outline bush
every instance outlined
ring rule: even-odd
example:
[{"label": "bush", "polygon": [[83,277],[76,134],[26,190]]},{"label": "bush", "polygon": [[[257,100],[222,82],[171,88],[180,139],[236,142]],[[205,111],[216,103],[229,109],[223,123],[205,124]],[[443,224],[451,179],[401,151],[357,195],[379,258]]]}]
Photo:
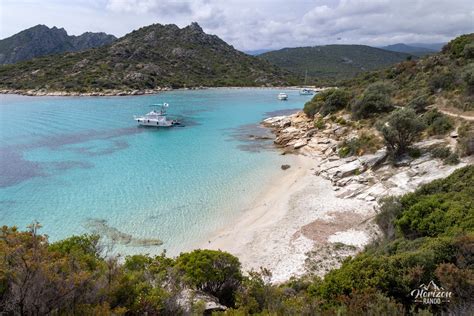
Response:
[{"label": "bush", "polygon": [[474,63],[471,63],[465,67],[464,68],[463,72],[462,77],[466,85],[467,90],[466,88],[467,93],[471,95],[474,94]]},{"label": "bush", "polygon": [[393,196],[383,197],[379,202],[380,208],[380,212],[376,215],[375,220],[377,224],[380,228],[384,234],[386,238],[390,239],[394,237],[396,231],[394,224],[395,219],[402,213],[403,209],[401,202],[399,197]]},{"label": "bush", "polygon": [[425,127],[425,125],[418,118],[412,109],[404,108],[396,110],[389,115],[385,121],[377,124],[377,127],[383,135],[389,153],[395,158],[400,156],[405,153],[409,147],[419,136]]},{"label": "bush", "polygon": [[448,132],[454,128],[453,123],[451,119],[437,110],[438,109],[433,109],[423,114],[423,121],[427,126],[427,130],[430,135],[444,135]]},{"label": "bush", "polygon": [[437,158],[444,159],[450,156],[451,152],[450,148],[448,147],[437,147],[433,149],[432,148],[431,153],[432,157]]},{"label": "bush", "polygon": [[474,124],[464,123],[458,129],[458,135],[459,133],[458,139],[457,152],[462,156],[468,156],[474,153]]},{"label": "bush", "polygon": [[381,83],[374,83],[367,88],[364,92],[354,103],[352,107],[352,114],[354,118],[359,119],[371,117],[377,114],[391,111],[393,108],[390,95],[391,89],[387,84]]},{"label": "bush", "polygon": [[332,89],[330,94],[327,95],[324,102],[324,106],[321,108],[320,113],[324,116],[328,115],[328,114],[336,112],[345,108],[348,104],[350,99],[350,95],[346,90],[342,89]]},{"label": "bush", "polygon": [[447,71],[443,71],[433,75],[430,79],[429,84],[430,88],[433,93],[437,92],[439,90],[447,90],[451,89],[454,85],[456,77],[455,76],[452,72]]},{"label": "bush", "polygon": [[318,112],[325,117],[327,115],[343,109],[346,107],[350,99],[350,94],[344,89],[329,89],[319,93],[314,96],[312,100],[306,103],[303,110],[307,116],[312,117]]},{"label": "bush", "polygon": [[211,250],[201,250],[199,249],[189,253],[182,253],[176,260],[176,267],[183,275],[187,283],[197,289],[208,293],[217,297],[221,303],[231,307],[234,303],[234,295],[241,283],[242,279],[242,275],[240,269],[241,265],[238,259],[229,253]]},{"label": "bush", "polygon": [[422,113],[426,111],[426,108],[429,104],[427,95],[423,95],[416,97],[410,101],[407,105],[408,107],[413,109],[416,113]]},{"label": "bush", "polygon": [[451,165],[455,165],[459,164],[460,160],[459,161],[459,156],[455,153],[451,153],[445,160],[444,158],[444,163],[447,164]]},{"label": "bush", "polygon": [[314,122],[313,124],[315,128],[320,129],[324,129],[325,127],[325,123],[322,117],[318,117]]},{"label": "bush", "polygon": [[358,137],[355,137],[348,140],[344,140],[338,152],[339,156],[343,158],[344,157],[355,155],[359,156],[368,153],[373,153],[381,147],[381,143],[378,137],[372,134],[365,132],[361,132]]},{"label": "bush", "polygon": [[314,102],[314,97],[313,100],[306,102],[303,109],[304,113],[309,117],[313,118],[315,114],[319,112],[322,107],[324,106],[324,102],[319,100],[315,101]]}]

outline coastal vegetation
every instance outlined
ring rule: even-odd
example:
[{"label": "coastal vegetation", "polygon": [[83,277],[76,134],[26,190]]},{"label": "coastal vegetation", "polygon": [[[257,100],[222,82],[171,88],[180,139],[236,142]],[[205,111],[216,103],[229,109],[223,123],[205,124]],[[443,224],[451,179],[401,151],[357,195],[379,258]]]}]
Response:
[{"label": "coastal vegetation", "polygon": [[[455,163],[459,156],[469,155],[473,152],[474,126],[472,122],[464,122],[455,116],[464,114],[471,117],[474,112],[473,76],[474,62],[472,51],[474,44],[474,34],[466,34],[450,41],[441,52],[416,60],[404,61],[386,69],[365,73],[353,79],[341,82],[341,87],[322,91],[306,103],[303,110],[310,119],[314,117],[315,123],[321,122],[321,118],[330,115],[340,120],[349,113],[352,119],[350,123],[353,128],[369,131],[373,134],[379,134],[384,140],[387,148],[394,157],[401,157],[405,154],[417,152],[410,145],[415,141],[430,137],[442,137],[457,129],[458,138],[456,151],[443,158],[448,163]],[[338,147],[341,158],[356,153],[361,145],[360,138],[344,142]],[[452,113],[451,117],[444,112]]]},{"label": "coastal vegetation", "polygon": [[306,73],[311,82],[329,82],[329,80],[335,80],[347,78],[351,78],[361,73],[382,68],[410,59],[418,58],[412,54],[390,51],[362,45],[328,45],[323,46],[289,48],[285,48],[278,50],[264,53],[258,56],[259,57],[296,74],[303,78]]},{"label": "coastal vegetation", "polygon": [[[332,270],[323,279],[311,274],[279,284],[270,284],[271,270],[243,272],[237,258],[225,252],[209,250],[197,250],[171,258],[164,254],[156,256],[142,255],[127,256],[122,260],[113,256],[106,256],[98,236],[91,235],[74,236],[61,241],[49,242],[47,236],[40,234],[38,223],[32,224],[26,232],[13,227],[2,227],[0,238],[0,309],[11,314],[31,314],[170,315],[186,313],[201,314],[205,311],[233,315],[257,314],[266,315],[358,314],[391,315],[440,313],[465,314],[473,308],[474,281],[472,249],[474,242],[474,166],[467,166],[456,171],[445,179],[436,180],[400,197],[388,197],[382,200],[376,220],[384,235],[356,256],[347,258],[339,269]],[[429,305],[415,303],[410,291],[431,281],[453,293],[449,303]],[[205,305],[211,301],[215,305]]]},{"label": "coastal vegetation", "polygon": [[138,29],[116,40],[110,45],[79,52],[47,56],[11,65],[0,66],[0,89],[59,91],[88,93],[115,90],[129,91],[150,89],[213,86],[261,86],[284,85],[295,83],[291,74],[261,59],[240,52],[216,36],[205,33],[196,22],[181,29],[174,25],[164,25],[156,24]]}]

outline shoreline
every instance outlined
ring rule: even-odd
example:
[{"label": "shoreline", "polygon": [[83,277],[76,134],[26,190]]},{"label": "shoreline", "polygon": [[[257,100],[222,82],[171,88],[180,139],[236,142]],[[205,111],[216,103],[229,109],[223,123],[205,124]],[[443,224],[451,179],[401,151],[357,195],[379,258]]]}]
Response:
[{"label": "shoreline", "polygon": [[151,95],[158,94],[162,92],[173,91],[186,91],[197,90],[220,89],[278,89],[297,90],[303,87],[306,87],[319,90],[327,89],[327,87],[319,87],[306,85],[304,86],[273,86],[269,87],[253,86],[240,86],[218,87],[204,87],[182,88],[172,88],[166,87],[154,89],[136,90],[107,90],[90,92],[64,91],[53,91],[29,89],[30,90],[12,89],[0,89],[0,94],[6,95],[37,96],[69,97],[73,96],[80,97],[92,96],[97,97],[124,96],[130,96]]},{"label": "shoreline", "polygon": [[262,125],[272,130],[276,137],[274,143],[282,152],[294,157],[290,169],[262,191],[248,209],[230,224],[211,235],[206,243],[201,244],[199,248],[227,251],[239,258],[244,271],[266,268],[272,273],[271,281],[277,284],[308,273],[322,277],[329,271],[340,266],[345,258],[352,256],[363,250],[365,246],[380,237],[381,231],[373,220],[378,211],[378,202],[383,196],[400,195],[413,191],[421,185],[449,175],[455,170],[474,162],[471,157],[462,158],[458,165],[445,165],[442,160],[431,157],[429,147],[451,144],[448,139],[429,139],[413,144],[423,153],[417,158],[408,158],[402,164],[394,166],[387,161],[387,152],[385,148],[361,156],[339,157],[337,150],[339,142],[354,136],[354,132],[325,117],[323,129],[314,129],[313,120],[299,112],[288,116],[277,116],[263,120]]},{"label": "shoreline", "polygon": [[[348,233],[345,226],[341,226],[333,221],[340,219],[334,213],[345,214],[352,219],[362,217],[373,216],[373,208],[372,203],[365,201],[356,201],[341,199],[336,196],[330,182],[313,174],[318,162],[313,158],[298,154],[292,157],[291,167],[275,181],[262,191],[246,211],[225,227],[211,234],[207,241],[195,248],[200,248],[226,251],[238,257],[245,271],[254,270],[258,271],[261,267],[269,269],[272,273],[272,282],[283,282],[294,276],[299,276],[306,272],[306,263],[309,253],[318,247],[327,247],[330,238],[337,238],[337,233],[345,233],[350,235],[355,239],[366,232],[359,230]],[[308,226],[322,220],[333,225],[334,231],[327,233],[316,233],[324,224],[318,223],[308,231],[317,234],[317,239],[306,232]],[[348,252],[340,254],[342,258],[352,254],[373,237],[368,235],[362,237],[365,241]]]}]

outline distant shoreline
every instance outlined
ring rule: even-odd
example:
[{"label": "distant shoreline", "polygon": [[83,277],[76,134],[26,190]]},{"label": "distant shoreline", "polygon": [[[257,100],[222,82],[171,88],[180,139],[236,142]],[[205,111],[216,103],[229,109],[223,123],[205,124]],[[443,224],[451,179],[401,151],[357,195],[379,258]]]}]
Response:
[{"label": "distant shoreline", "polygon": [[28,90],[14,89],[0,89],[0,94],[6,94],[28,96],[56,96],[60,97],[81,96],[134,96],[158,94],[162,92],[171,91],[203,90],[212,89],[279,89],[296,90],[305,87],[313,89],[324,89],[327,87],[318,87],[306,85],[307,86],[275,86],[271,87],[241,86],[206,87],[180,88],[169,88],[167,87],[163,88],[139,90],[107,90],[91,92],[63,91],[49,91],[40,89],[36,90],[32,89]]}]

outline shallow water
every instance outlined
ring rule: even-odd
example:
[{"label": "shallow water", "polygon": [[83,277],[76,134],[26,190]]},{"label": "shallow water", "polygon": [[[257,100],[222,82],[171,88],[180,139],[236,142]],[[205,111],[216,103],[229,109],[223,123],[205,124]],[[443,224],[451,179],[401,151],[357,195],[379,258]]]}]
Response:
[{"label": "shallow water", "polygon": [[[271,112],[301,108],[310,97],[298,95],[298,91],[287,91],[290,101],[283,102],[275,99],[279,90],[267,89],[212,89],[195,91],[172,91],[156,95],[125,97],[28,97],[9,95],[0,95],[0,223],[24,228],[35,219],[43,225],[42,231],[53,241],[75,234],[98,232],[108,238],[117,239],[115,249],[124,254],[143,252],[156,253],[166,249],[171,255],[204,241],[209,233],[224,226],[241,213],[269,182],[281,172],[279,166],[286,159],[271,150],[271,141],[251,140],[249,136],[266,132],[256,125]],[[146,113],[153,108],[148,104],[166,102],[170,103],[169,114],[179,117],[187,126],[169,129],[140,128],[135,125],[133,115]],[[163,246],[149,245],[151,240],[163,240]],[[144,241],[148,246],[139,246]]]}]

